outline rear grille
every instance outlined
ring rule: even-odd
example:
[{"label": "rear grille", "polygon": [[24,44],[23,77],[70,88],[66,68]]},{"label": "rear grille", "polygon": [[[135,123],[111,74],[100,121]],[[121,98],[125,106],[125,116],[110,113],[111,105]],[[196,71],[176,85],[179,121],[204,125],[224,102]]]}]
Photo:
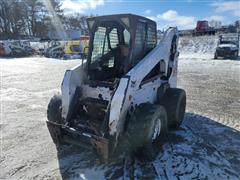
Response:
[{"label": "rear grille", "polygon": [[230,47],[222,47],[221,50],[231,51],[229,50],[231,50]]}]

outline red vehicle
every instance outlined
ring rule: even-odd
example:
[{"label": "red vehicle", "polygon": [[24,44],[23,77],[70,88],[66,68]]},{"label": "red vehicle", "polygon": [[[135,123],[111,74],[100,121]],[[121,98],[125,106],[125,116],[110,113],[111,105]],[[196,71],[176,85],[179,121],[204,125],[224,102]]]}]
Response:
[{"label": "red vehicle", "polygon": [[204,20],[202,21],[197,21],[197,23],[196,27],[193,31],[193,35],[214,35],[215,33],[215,29],[209,26],[208,21]]},{"label": "red vehicle", "polygon": [[90,37],[91,36],[86,36],[84,35],[80,37],[80,42],[81,40],[85,40],[89,41]]},{"label": "red vehicle", "polygon": [[4,44],[0,42],[0,56],[5,56],[6,54],[4,46]]}]

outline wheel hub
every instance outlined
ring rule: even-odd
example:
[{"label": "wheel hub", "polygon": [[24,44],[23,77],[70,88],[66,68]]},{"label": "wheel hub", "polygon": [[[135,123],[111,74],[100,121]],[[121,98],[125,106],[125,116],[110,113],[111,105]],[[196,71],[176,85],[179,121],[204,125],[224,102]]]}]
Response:
[{"label": "wheel hub", "polygon": [[152,141],[156,140],[156,138],[160,135],[161,127],[161,120],[158,118],[155,122],[153,130]]}]

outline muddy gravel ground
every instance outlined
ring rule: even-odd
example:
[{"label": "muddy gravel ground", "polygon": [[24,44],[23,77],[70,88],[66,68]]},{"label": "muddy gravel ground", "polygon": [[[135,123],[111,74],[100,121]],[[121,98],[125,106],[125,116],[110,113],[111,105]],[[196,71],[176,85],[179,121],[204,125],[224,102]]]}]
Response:
[{"label": "muddy gravel ground", "polygon": [[94,153],[71,146],[63,146],[57,150],[51,139],[46,126],[46,108],[51,97],[58,92],[65,70],[78,64],[80,61],[65,61],[43,58],[32,58],[0,59],[1,85],[1,122],[0,126],[1,138],[0,179],[107,179],[240,179],[240,69],[240,61],[224,60],[212,60],[213,54],[188,54],[180,55],[179,63],[178,86],[186,90],[187,94],[187,110],[183,124],[177,131],[170,132],[167,140],[160,149],[155,161],[146,163],[140,161],[134,157],[127,157],[115,162],[107,164],[102,164]]}]

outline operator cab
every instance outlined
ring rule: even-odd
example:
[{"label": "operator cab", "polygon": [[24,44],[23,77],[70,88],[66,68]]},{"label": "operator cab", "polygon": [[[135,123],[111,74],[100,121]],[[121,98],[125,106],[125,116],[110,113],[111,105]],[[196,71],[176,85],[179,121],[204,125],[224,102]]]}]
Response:
[{"label": "operator cab", "polygon": [[89,18],[87,20],[90,33],[89,52],[88,56],[87,67],[88,75],[90,80],[99,81],[113,81],[117,78],[121,78],[125,74],[136,64],[149,52],[156,46],[157,39],[156,24],[155,22],[149,19],[140,16],[129,14],[118,14],[120,15],[102,16]]}]

